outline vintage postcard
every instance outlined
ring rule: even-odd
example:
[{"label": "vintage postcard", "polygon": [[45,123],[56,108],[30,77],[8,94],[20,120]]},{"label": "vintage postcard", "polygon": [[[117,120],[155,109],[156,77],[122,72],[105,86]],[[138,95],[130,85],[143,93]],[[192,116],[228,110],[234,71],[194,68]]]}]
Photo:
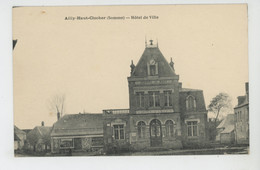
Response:
[{"label": "vintage postcard", "polygon": [[249,93],[248,70],[248,37],[247,4],[223,5],[147,5],[125,6],[86,6],[64,7],[13,7],[13,73],[14,107],[14,152],[16,157],[45,156],[111,156],[168,155],[211,155],[234,154],[249,154]]}]

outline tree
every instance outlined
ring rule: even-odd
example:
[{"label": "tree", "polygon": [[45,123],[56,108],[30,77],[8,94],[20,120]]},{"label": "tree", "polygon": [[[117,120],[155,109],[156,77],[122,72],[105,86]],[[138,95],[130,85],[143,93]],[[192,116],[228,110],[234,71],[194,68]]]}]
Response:
[{"label": "tree", "polygon": [[212,99],[208,107],[208,110],[212,112],[216,115],[215,120],[215,125],[217,120],[221,112],[222,111],[227,109],[231,109],[232,108],[231,101],[231,97],[226,93],[220,93]]},{"label": "tree", "polygon": [[57,94],[55,95],[49,100],[49,104],[50,110],[55,110],[57,112],[58,118],[63,116],[65,108],[65,95],[63,94]]},{"label": "tree", "polygon": [[210,140],[215,140],[217,133],[217,125],[221,122],[218,119],[218,118],[222,111],[227,110],[232,108],[231,101],[231,100],[230,96],[226,93],[220,93],[212,99],[208,107],[208,110],[212,112],[216,115],[214,122],[210,121],[208,125],[208,128]]},{"label": "tree", "polygon": [[49,133],[47,134],[43,134],[42,138],[42,142],[45,146],[45,150],[47,153],[47,146],[50,146],[51,144],[51,138]]},{"label": "tree", "polygon": [[31,145],[29,146],[33,146],[33,151],[36,152],[36,146],[38,143],[38,137],[37,133],[35,129],[32,130],[32,131],[28,133],[27,137],[26,141],[27,139],[27,142]]}]

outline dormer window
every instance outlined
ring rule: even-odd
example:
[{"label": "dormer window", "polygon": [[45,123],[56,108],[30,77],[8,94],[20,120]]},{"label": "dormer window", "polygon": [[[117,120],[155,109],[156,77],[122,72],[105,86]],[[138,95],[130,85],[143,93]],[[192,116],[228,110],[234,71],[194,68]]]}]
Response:
[{"label": "dormer window", "polygon": [[189,95],[186,99],[186,107],[187,111],[195,111],[196,109],[196,102],[195,97],[190,95],[190,97]]},{"label": "dormer window", "polygon": [[154,61],[156,60],[153,59],[152,60],[151,59],[149,63],[147,63],[148,73],[149,76],[153,76],[158,75],[158,63]]}]

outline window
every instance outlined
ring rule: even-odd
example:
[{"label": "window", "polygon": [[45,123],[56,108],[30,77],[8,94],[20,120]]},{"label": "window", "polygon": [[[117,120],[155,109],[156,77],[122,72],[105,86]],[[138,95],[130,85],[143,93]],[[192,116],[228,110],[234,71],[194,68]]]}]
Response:
[{"label": "window", "polygon": [[144,122],[142,121],[138,122],[138,126],[137,124],[138,128],[138,137],[141,138],[145,138],[145,127],[146,129],[145,125],[146,126]]},{"label": "window", "polygon": [[172,94],[171,96],[172,92],[170,91],[164,91],[164,102],[165,102],[164,106],[172,106]]},{"label": "window", "polygon": [[63,148],[73,148],[73,139],[71,138],[69,139],[60,139],[60,147]]},{"label": "window", "polygon": [[196,110],[196,101],[194,97],[192,96],[188,96],[186,99],[186,108],[188,111],[192,111]]},{"label": "window", "polygon": [[136,95],[136,99],[137,107],[144,107],[144,92],[137,92]]},{"label": "window", "polygon": [[124,139],[125,138],[124,129],[124,125],[116,125],[112,126],[114,127],[114,138],[117,140]]},{"label": "window", "polygon": [[153,120],[152,120],[150,124],[151,136],[153,137],[157,137],[161,136],[161,124],[159,120],[155,119]]},{"label": "window", "polygon": [[103,140],[104,142],[103,137],[93,137],[92,140],[92,146],[95,146],[93,147],[98,146],[103,146]]},{"label": "window", "polygon": [[188,136],[198,136],[198,125],[197,121],[188,121],[187,124],[188,132]]},{"label": "window", "polygon": [[154,60],[153,59],[151,60],[149,61],[151,62],[147,63],[148,74],[149,76],[153,76],[158,75],[158,63]]},{"label": "window", "polygon": [[165,124],[166,130],[166,137],[173,137],[174,135],[174,126],[173,121],[169,120],[167,120]]},{"label": "window", "polygon": [[149,106],[152,107],[159,107],[160,106],[159,93],[160,92],[149,92]]}]

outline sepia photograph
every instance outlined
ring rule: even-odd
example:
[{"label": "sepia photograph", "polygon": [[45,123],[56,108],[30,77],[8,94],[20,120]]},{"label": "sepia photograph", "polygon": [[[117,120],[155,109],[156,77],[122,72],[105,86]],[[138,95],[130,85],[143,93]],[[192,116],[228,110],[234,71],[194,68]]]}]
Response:
[{"label": "sepia photograph", "polygon": [[41,6],[22,7],[16,6],[12,7],[13,73],[14,157],[111,156],[132,156],[221,155],[250,155],[249,77],[248,54],[248,4],[222,4],[203,5],[135,5],[81,6]]}]

